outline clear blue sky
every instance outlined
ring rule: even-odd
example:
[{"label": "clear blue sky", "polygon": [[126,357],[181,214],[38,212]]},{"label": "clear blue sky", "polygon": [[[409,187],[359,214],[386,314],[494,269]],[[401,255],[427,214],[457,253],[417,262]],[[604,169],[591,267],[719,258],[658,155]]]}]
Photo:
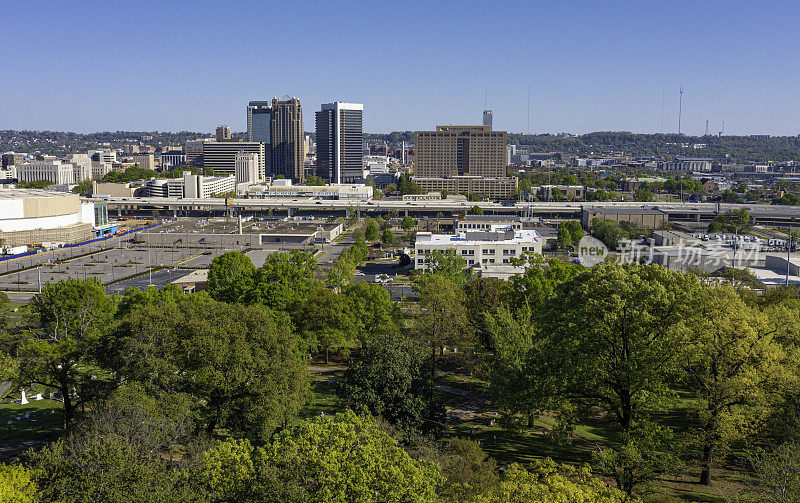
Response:
[{"label": "clear blue sky", "polygon": [[677,131],[679,86],[684,85],[682,132],[702,135],[707,118],[714,133],[724,124],[727,134],[800,134],[800,1],[737,1],[491,2],[487,1],[361,2],[307,1],[281,2],[205,1],[112,2],[114,1],[3,1],[0,37],[0,129],[40,129],[76,131],[129,130],[212,131],[216,124],[230,124],[234,130],[244,130],[246,102],[287,94],[299,97],[304,107],[306,131],[314,129],[314,112],[322,102],[338,100],[365,103],[364,128],[369,133],[433,128],[437,124],[480,123],[486,86],[497,129],[519,132],[527,131],[526,96],[531,85],[531,132],[585,132],[603,130],[658,132],[662,127],[663,89],[663,131]]}]

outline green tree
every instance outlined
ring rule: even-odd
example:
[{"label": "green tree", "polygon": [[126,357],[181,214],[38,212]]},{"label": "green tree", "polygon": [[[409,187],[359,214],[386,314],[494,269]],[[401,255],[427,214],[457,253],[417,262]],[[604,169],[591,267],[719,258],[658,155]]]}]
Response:
[{"label": "green tree", "polygon": [[122,378],[143,383],[149,390],[185,393],[192,397],[199,417],[206,431],[211,432],[223,427],[231,435],[266,440],[275,429],[293,421],[308,395],[307,370],[298,338],[292,331],[288,315],[269,311],[260,306],[233,305],[211,301],[198,301],[188,295],[182,302],[164,306],[142,306],[123,318],[115,330],[110,344],[117,353],[106,363]]},{"label": "green tree", "polygon": [[569,232],[572,239],[572,243],[575,248],[577,248],[580,241],[584,234],[582,226],[580,222],[573,220],[568,221],[563,223],[560,227],[566,228]]},{"label": "green tree", "polygon": [[392,245],[396,243],[396,240],[394,232],[390,229],[386,228],[388,229],[384,230],[381,236],[381,242],[384,244],[388,245]]},{"label": "green tree", "polygon": [[72,188],[72,192],[76,193],[84,197],[89,197],[92,193],[92,180],[87,179],[82,181],[74,187]]},{"label": "green tree", "polygon": [[487,315],[494,315],[509,302],[511,291],[510,284],[506,281],[497,278],[474,276],[469,279],[464,288],[463,302],[468,316],[468,321],[475,331],[483,347],[489,351],[493,351],[487,323]]},{"label": "green tree", "polygon": [[686,322],[683,327],[690,345],[686,363],[689,384],[697,399],[694,403],[700,420],[699,441],[701,448],[701,484],[710,484],[714,459],[732,443],[756,432],[756,428],[762,425],[770,413],[771,397],[798,380],[787,363],[787,355],[779,340],[794,331],[791,314],[766,313],[747,305],[733,287],[706,288],[697,302],[697,315]]},{"label": "green tree", "polygon": [[315,186],[322,186],[326,185],[326,181],[322,178],[314,175],[310,175],[306,177],[305,183],[306,185]]},{"label": "green tree", "polygon": [[422,194],[423,192],[422,187],[412,180],[407,174],[403,173],[400,177],[398,181],[397,187],[400,195],[413,194]]},{"label": "green tree", "polygon": [[448,278],[456,284],[460,285],[464,283],[466,279],[465,269],[466,265],[465,259],[456,253],[455,249],[448,249],[446,250],[434,250],[425,253],[424,257],[425,271],[431,274],[438,274]]},{"label": "green tree", "polygon": [[253,288],[247,300],[251,303],[259,303],[273,309],[290,311],[300,304],[309,292],[316,288],[318,284],[315,278],[317,266],[316,260],[310,254],[297,250],[293,250],[288,253],[274,252],[268,255],[263,265],[256,271],[253,284]]},{"label": "green tree", "polygon": [[614,480],[619,489],[630,495],[640,486],[647,484],[660,475],[666,473],[677,475],[682,467],[680,456],[682,450],[674,434],[670,429],[648,421],[640,421],[631,429],[622,433],[619,445],[592,452],[592,463],[598,472]]},{"label": "green tree", "polygon": [[634,201],[647,202],[653,201],[653,194],[651,190],[647,184],[643,184],[634,192]]},{"label": "green tree", "polygon": [[338,393],[346,407],[353,409],[365,407],[374,415],[379,416],[403,430],[412,432],[439,431],[444,426],[445,410],[435,393],[435,386],[430,372],[426,371],[427,357],[423,348],[416,343],[399,336],[384,336],[378,338],[363,349],[360,360],[346,371],[344,380]]},{"label": "green tree", "polygon": [[422,342],[428,347],[431,354],[431,373],[435,374],[437,351],[442,353],[445,346],[458,346],[461,351],[473,349],[474,343],[468,320],[466,311],[462,302],[462,289],[450,279],[442,274],[435,273],[422,276],[413,286],[420,298],[419,302],[421,313],[417,321],[417,332]]},{"label": "green tree", "polygon": [[404,230],[411,230],[415,228],[416,226],[416,221],[412,218],[407,215],[402,218],[401,223],[401,228]]},{"label": "green tree", "polygon": [[397,445],[397,441],[380,429],[371,417],[359,417],[349,410],[345,413],[309,419],[279,433],[268,446],[253,448],[246,443],[221,442],[204,454],[202,478],[220,501],[328,501],[351,502],[390,501],[436,502],[436,490],[442,481],[437,467],[432,463],[413,459]]},{"label": "green tree", "polygon": [[378,284],[363,281],[345,286],[343,293],[349,304],[348,310],[352,313],[352,318],[356,325],[355,332],[362,345],[367,343],[379,335],[384,335],[396,332],[400,323],[402,323],[401,315],[392,301],[388,291]]},{"label": "green tree", "polygon": [[552,409],[559,399],[571,402],[579,409],[589,406],[599,407],[613,416],[623,430],[628,430],[635,424],[636,416],[658,407],[670,394],[668,383],[677,370],[678,361],[676,349],[682,342],[675,327],[686,317],[699,288],[696,278],[653,265],[649,266],[600,264],[583,272],[570,281],[560,284],[543,321],[543,339],[529,372],[537,381],[541,396]]},{"label": "green tree", "polygon": [[567,465],[559,465],[549,458],[535,463],[529,472],[516,463],[509,466],[505,471],[499,485],[486,493],[479,496],[474,500],[478,503],[525,503],[529,502],[546,503],[579,502],[608,503],[623,503],[639,501],[630,498],[623,492],[607,486],[605,482],[593,476],[588,466],[574,467]]},{"label": "green tree", "polygon": [[759,449],[748,456],[757,480],[757,489],[769,502],[780,503],[800,501],[800,447],[796,443],[788,442],[769,450]]},{"label": "green tree", "polygon": [[232,303],[238,302],[248,296],[253,287],[254,276],[256,275],[256,269],[251,260],[243,253],[236,251],[230,251],[214,258],[211,263],[208,275],[207,291],[215,300]]},{"label": "green tree", "polygon": [[365,223],[365,239],[368,241],[375,241],[380,238],[380,234],[378,226],[372,218],[366,216]]},{"label": "green tree", "polygon": [[597,219],[592,220],[592,235],[601,241],[610,249],[616,249],[621,239],[626,239],[630,237],[627,232],[624,231],[619,224],[611,220],[605,219],[603,220]]},{"label": "green tree", "polygon": [[54,184],[53,182],[48,180],[25,181],[19,180],[16,185],[18,188],[25,189],[44,189]]},{"label": "green tree", "polygon": [[475,205],[476,206],[471,207],[469,211],[468,212],[469,215],[483,215],[484,213],[483,209],[479,206]]},{"label": "green tree", "polygon": [[326,364],[329,360],[329,354],[331,350],[342,350],[347,348],[349,343],[355,339],[356,335],[357,324],[346,297],[329,289],[320,286],[309,292],[299,307],[295,319],[298,333],[301,337],[305,346],[314,351],[324,351]]},{"label": "green tree", "polygon": [[8,503],[35,503],[40,500],[37,495],[37,487],[35,483],[32,471],[24,466],[16,465],[8,465],[0,463],[0,501]]},{"label": "green tree", "polygon": [[471,500],[479,495],[483,495],[492,490],[498,485],[497,465],[494,459],[486,454],[477,442],[461,437],[456,437],[449,441],[433,460],[440,466],[441,472],[445,479],[440,495],[444,501],[462,502]]},{"label": "green tree", "polygon": [[22,333],[17,342],[19,369],[18,384],[35,383],[57,391],[63,396],[64,430],[68,428],[75,415],[76,408],[101,396],[110,387],[110,382],[95,366],[100,340],[114,313],[115,305],[112,299],[106,296],[104,288],[95,277],[84,281],[70,278],[56,283],[47,283],[42,292],[34,297],[30,304],[32,327]]},{"label": "green tree", "polygon": [[512,305],[516,308],[521,308],[525,307],[532,311],[536,311],[543,306],[548,299],[552,298],[558,285],[570,280],[580,272],[585,271],[582,266],[564,261],[558,258],[552,257],[546,259],[539,254],[524,256],[520,263],[525,267],[524,273],[512,276],[510,280],[511,290],[510,296]]},{"label": "green tree", "polygon": [[565,250],[569,250],[572,246],[573,242],[572,237],[569,230],[566,227],[562,226],[558,228],[557,237],[557,241],[559,249]]},{"label": "green tree", "polygon": [[177,445],[186,445],[194,431],[190,400],[180,395],[166,394],[154,399],[146,394],[136,385],[123,388],[81,423],[81,427],[63,438],[32,454],[31,459],[41,500],[70,503],[99,501],[156,503],[161,501],[192,502],[208,501],[204,492],[191,478],[185,469],[191,455],[191,448],[174,457],[171,449]]}]

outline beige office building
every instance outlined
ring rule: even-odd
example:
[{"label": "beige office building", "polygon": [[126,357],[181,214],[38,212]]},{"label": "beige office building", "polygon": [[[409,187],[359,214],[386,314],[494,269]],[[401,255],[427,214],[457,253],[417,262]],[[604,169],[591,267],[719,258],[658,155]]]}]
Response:
[{"label": "beige office building", "polygon": [[155,170],[155,163],[154,154],[150,153],[145,153],[143,154],[139,154],[133,155],[133,162],[137,164],[139,168],[151,170]]},{"label": "beige office building", "polygon": [[273,98],[272,103],[272,111],[270,121],[271,149],[270,176],[282,175],[298,183],[302,183],[305,177],[304,170],[305,150],[304,145],[305,139],[302,108],[299,99],[287,96],[280,100]]},{"label": "beige office building", "polygon": [[216,129],[216,141],[220,142],[228,140],[231,140],[231,130],[230,126],[224,125],[219,125]]},{"label": "beige office building", "polygon": [[414,177],[413,181],[419,185],[425,193],[435,191],[440,192],[444,190],[451,194],[475,194],[483,198],[487,198],[491,200],[508,200],[515,199],[518,191],[518,179],[514,177],[491,177],[469,176],[454,176],[450,177]]},{"label": "beige office building", "polygon": [[419,131],[415,133],[415,156],[413,172],[416,177],[449,177],[466,175],[488,177],[502,177],[506,175],[506,155],[507,133],[503,131],[492,131],[490,124],[483,126],[437,126],[436,131]]}]

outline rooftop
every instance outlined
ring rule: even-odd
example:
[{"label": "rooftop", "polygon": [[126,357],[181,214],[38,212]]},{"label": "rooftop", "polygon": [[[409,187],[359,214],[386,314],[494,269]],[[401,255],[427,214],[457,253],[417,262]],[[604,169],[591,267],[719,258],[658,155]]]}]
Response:
[{"label": "rooftop", "polygon": [[[417,233],[417,242],[421,244],[440,244],[438,245],[450,244],[454,245],[461,244],[477,245],[484,244],[495,244],[499,242],[507,244],[518,244],[538,242],[540,235],[534,230],[518,230],[509,232],[507,227],[497,226],[490,231],[463,232],[456,234],[433,234],[425,232],[421,232]],[[506,237],[506,235],[512,235],[513,232],[513,237]],[[488,239],[478,239],[484,237]]]},{"label": "rooftop", "polygon": [[35,198],[46,198],[69,197],[76,197],[77,194],[69,192],[53,191],[41,189],[22,189],[14,188],[12,189],[0,189],[0,200],[30,199]]}]

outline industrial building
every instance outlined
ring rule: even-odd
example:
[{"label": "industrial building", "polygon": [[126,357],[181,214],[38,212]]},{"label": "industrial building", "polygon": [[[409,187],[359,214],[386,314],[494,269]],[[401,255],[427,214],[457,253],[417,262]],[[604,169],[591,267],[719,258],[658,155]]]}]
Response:
[{"label": "industrial building", "polygon": [[584,228],[589,229],[591,228],[593,220],[611,220],[618,223],[624,221],[634,223],[643,228],[658,229],[668,226],[668,214],[660,209],[643,207],[639,208],[605,207],[599,206],[592,207],[584,207],[581,212],[581,221]]}]

